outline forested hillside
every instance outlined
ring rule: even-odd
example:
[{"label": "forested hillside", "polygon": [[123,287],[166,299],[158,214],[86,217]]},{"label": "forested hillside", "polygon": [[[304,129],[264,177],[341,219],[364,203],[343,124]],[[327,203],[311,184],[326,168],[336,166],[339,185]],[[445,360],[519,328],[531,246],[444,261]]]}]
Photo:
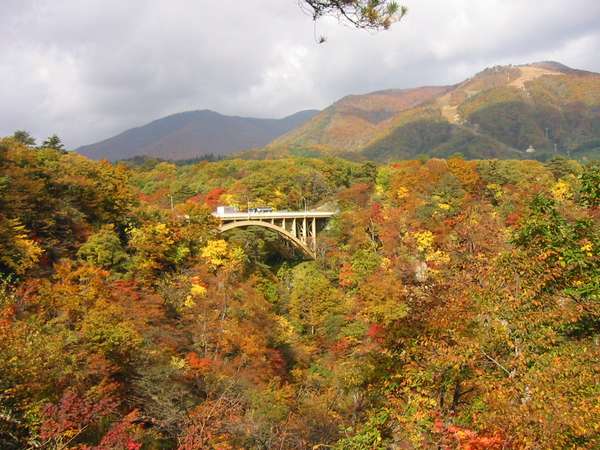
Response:
[{"label": "forested hillside", "polygon": [[268,119],[228,116],[209,110],[183,112],[161,118],[139,127],[133,128],[98,142],[78,148],[78,152],[93,159],[107,159],[111,161],[121,160],[143,155],[172,160],[181,160],[197,158],[207,155],[224,155],[247,149],[264,146],[274,139],[303,124],[318,112],[314,110],[301,111],[281,119]]},{"label": "forested hillside", "polygon": [[[600,448],[600,166],[556,158],[546,161],[425,159],[379,165],[335,159],[230,160],[179,166],[150,159],[141,165],[110,164],[51,149],[34,149],[7,137],[0,144],[0,449],[316,449],[461,448],[465,449]],[[340,211],[319,236],[317,260],[303,260],[272,231],[250,229],[219,234],[211,213],[217,204],[295,209],[324,206]],[[486,128],[486,109],[463,110]],[[554,78],[539,80],[539,89],[552,85]],[[475,105],[477,95],[462,106]]]},{"label": "forested hillside", "polygon": [[[600,153],[600,74],[572,69],[554,61],[517,66],[498,66],[489,68],[454,86],[428,87],[414,89],[385,91],[346,97],[330,106],[305,124],[277,139],[264,150],[250,152],[251,157],[336,155],[354,159],[365,159],[386,162],[402,159],[413,159],[422,155],[433,157],[449,157],[457,152],[470,159],[500,158],[505,159],[530,159],[547,160],[559,154],[579,159],[597,157]],[[530,147],[536,151],[526,153]]]}]

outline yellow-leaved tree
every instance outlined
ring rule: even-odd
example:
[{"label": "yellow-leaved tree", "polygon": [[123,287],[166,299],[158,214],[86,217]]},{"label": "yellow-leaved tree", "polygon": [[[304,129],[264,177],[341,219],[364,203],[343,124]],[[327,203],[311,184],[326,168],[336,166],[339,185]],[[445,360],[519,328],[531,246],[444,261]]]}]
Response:
[{"label": "yellow-leaved tree", "polygon": [[230,245],[227,241],[220,239],[216,240],[210,240],[202,250],[201,255],[207,262],[212,272],[216,274],[217,272],[222,271],[228,274],[234,273],[242,269],[246,260],[246,256],[242,248]]},{"label": "yellow-leaved tree", "polygon": [[36,264],[43,251],[36,242],[28,238],[25,227],[16,219],[3,219],[0,215],[0,270],[4,267],[20,276]]}]

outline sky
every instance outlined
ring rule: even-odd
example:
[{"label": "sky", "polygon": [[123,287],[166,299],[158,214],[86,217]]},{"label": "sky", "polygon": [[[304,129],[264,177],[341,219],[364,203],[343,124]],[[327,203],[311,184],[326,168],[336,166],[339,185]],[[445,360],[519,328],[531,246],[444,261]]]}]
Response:
[{"label": "sky", "polygon": [[[385,89],[457,83],[490,66],[554,60],[575,68],[600,72],[600,0],[407,0],[399,2],[410,9],[406,17],[389,30],[375,33],[356,29],[328,17],[316,23],[292,0],[2,0],[0,19],[0,136],[10,135],[16,130],[25,129],[40,141],[56,132],[70,149],[89,144],[167,115],[188,110],[211,109],[229,115],[278,118],[306,109],[322,109],[343,96]],[[317,43],[321,34],[328,39],[324,44]]]}]

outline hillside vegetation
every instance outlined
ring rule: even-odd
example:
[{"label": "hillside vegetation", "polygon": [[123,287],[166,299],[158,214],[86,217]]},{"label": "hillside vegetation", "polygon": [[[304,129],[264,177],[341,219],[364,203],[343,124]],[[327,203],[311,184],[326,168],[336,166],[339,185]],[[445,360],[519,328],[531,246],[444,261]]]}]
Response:
[{"label": "hillside vegetation", "polygon": [[[431,156],[445,156],[460,153],[469,158],[479,159],[492,158],[533,158],[546,160],[558,154],[569,155],[580,160],[600,155],[600,74],[575,70],[556,63],[536,63],[522,66],[500,66],[487,69],[458,85],[447,87],[429,87],[398,91],[385,91],[343,98],[326,109],[305,124],[274,141],[262,153],[262,157],[279,157],[287,155],[336,155],[356,159],[370,159],[386,162],[401,159],[410,159],[423,154]],[[532,154],[524,153],[531,145],[537,151]],[[252,157],[261,156],[261,151],[250,153]]]},{"label": "hillside vegetation", "polygon": [[[546,162],[449,159],[410,160],[379,166],[336,159],[293,158],[267,161],[228,160],[180,166],[149,159],[141,165],[114,165],[51,149],[33,149],[6,137],[0,143],[0,449],[319,449],[457,448],[468,449],[551,448],[598,448],[600,444],[600,345],[600,166],[557,158]],[[220,234],[211,212],[217,204],[268,205],[283,210],[322,206],[340,211],[319,236],[318,259],[305,261],[270,230],[250,229]],[[438,123],[430,133],[452,138],[461,125]],[[416,143],[432,124],[415,126],[409,145]],[[443,146],[440,138],[421,145]]]}]

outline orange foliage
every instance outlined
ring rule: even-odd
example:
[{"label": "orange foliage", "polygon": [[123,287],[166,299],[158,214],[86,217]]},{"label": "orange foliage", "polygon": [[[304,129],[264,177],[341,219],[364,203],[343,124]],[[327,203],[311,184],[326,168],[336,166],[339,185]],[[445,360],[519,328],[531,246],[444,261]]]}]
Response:
[{"label": "orange foliage", "polygon": [[227,191],[225,189],[219,188],[214,188],[205,195],[204,200],[204,201],[209,208],[214,209],[219,205],[219,202],[221,195],[225,193]]},{"label": "orange foliage", "polygon": [[194,371],[200,373],[204,373],[208,371],[211,367],[213,363],[212,359],[199,357],[195,352],[191,352],[186,355],[186,360],[190,368]]},{"label": "orange foliage", "polygon": [[358,183],[338,193],[338,198],[341,203],[348,204],[354,204],[360,207],[364,207],[369,200],[371,189],[371,185],[364,183]]},{"label": "orange foliage", "polygon": [[447,161],[449,170],[460,182],[466,191],[473,192],[479,187],[482,181],[477,171],[477,161],[466,161],[460,158],[452,158]]},{"label": "orange foliage", "polygon": [[351,287],[354,283],[354,275],[351,264],[344,263],[341,268],[339,274],[339,282],[340,286],[345,287]]}]

